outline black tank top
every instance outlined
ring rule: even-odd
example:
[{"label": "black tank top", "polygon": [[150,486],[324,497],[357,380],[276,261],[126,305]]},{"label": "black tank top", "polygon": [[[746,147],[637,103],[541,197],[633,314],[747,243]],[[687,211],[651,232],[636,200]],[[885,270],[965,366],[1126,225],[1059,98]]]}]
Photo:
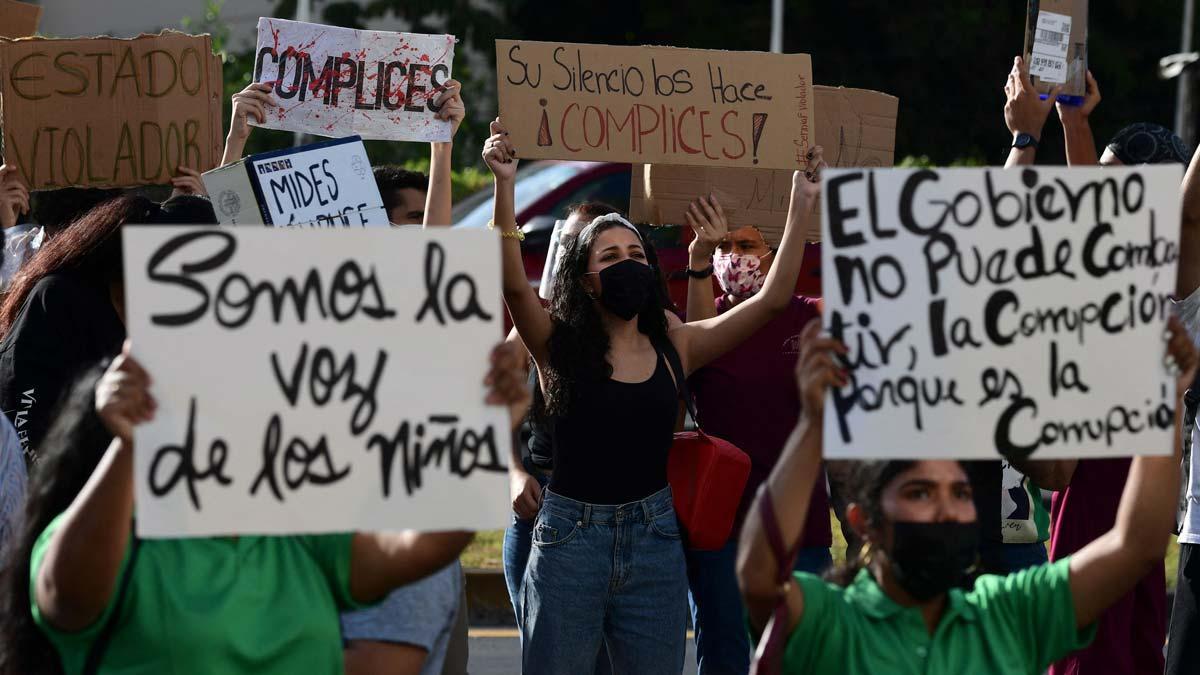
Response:
[{"label": "black tank top", "polygon": [[555,418],[553,424],[554,449],[553,454],[554,466],[550,489],[556,493],[574,500],[596,504],[622,504],[644,499],[667,486],[667,462],[676,424],[678,396],[674,380],[662,352],[658,351],[656,368],[648,380],[638,383],[625,383],[611,379],[582,385],[565,416]]}]

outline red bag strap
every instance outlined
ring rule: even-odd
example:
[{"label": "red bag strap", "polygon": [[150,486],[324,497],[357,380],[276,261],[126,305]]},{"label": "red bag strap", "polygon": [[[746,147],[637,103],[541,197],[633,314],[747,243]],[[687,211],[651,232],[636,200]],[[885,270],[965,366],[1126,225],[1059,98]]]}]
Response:
[{"label": "red bag strap", "polygon": [[[781,671],[783,650],[786,642],[789,619],[786,598],[782,591],[765,629],[750,670],[750,675],[778,675]],[[759,511],[767,540],[778,565],[778,571],[776,579],[780,589],[784,589],[784,585],[791,577],[793,568],[800,549],[800,542],[796,543],[789,551],[786,547],[778,523],[774,505],[769,491],[765,482],[760,488],[758,498]]]}]

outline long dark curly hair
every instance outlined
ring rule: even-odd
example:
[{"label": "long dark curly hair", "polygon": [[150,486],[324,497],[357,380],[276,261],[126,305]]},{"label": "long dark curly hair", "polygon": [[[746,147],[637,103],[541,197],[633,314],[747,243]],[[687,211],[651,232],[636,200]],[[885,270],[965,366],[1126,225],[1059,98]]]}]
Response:
[{"label": "long dark curly hair", "polygon": [[112,438],[94,411],[94,388],[104,369],[99,365],[85,371],[65,396],[43,445],[43,458],[31,471],[22,519],[13,540],[5,543],[3,564],[0,573],[0,675],[60,675],[63,671],[58,654],[42,631],[35,625],[31,612],[30,577],[31,554],[36,540],[53,519],[68,508],[98,465]]},{"label": "long dark curly hair", "polygon": [[[603,222],[587,227],[579,236],[567,242],[559,269],[553,282],[550,305],[553,328],[548,344],[549,356],[549,370],[543,374],[545,393],[543,409],[539,413],[551,416],[565,416],[581,388],[610,378],[613,370],[608,360],[610,341],[595,300],[588,295],[583,282],[594,243],[604,231],[625,225],[615,222]],[[664,289],[658,289],[637,317],[639,331],[649,337],[654,344],[661,345],[667,340],[667,322],[664,312],[671,306]],[[648,261],[658,274],[657,262],[643,236]]]}]

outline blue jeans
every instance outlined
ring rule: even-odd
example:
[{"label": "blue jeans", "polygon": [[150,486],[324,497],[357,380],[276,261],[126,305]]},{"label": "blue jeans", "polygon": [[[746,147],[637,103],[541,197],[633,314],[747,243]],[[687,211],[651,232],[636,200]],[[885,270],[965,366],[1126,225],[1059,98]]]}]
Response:
[{"label": "blue jeans", "polygon": [[[687,564],[690,590],[689,599],[695,636],[698,672],[702,675],[744,675],[748,672],[751,658],[751,643],[746,627],[746,620],[736,575],[737,538],[731,538],[723,548],[713,551],[691,549],[687,551]],[[832,564],[832,557],[828,547],[810,547],[801,549],[794,570],[820,574]]]},{"label": "blue jeans", "polygon": [[[521,588],[531,549],[534,520],[523,520],[513,513],[510,525],[505,532],[502,553],[504,575],[509,596],[513,606],[518,628],[520,628],[523,611],[520,605]],[[541,487],[544,491],[549,479],[526,461],[525,470],[535,477]]]},{"label": "blue jeans", "polygon": [[640,501],[619,505],[595,505],[572,500],[547,490],[533,530],[532,548],[522,588],[522,621],[523,673],[579,675],[594,669],[598,652],[606,644],[614,673],[648,675],[681,673],[686,650],[687,576],[680,529],[673,507],[669,486]]}]

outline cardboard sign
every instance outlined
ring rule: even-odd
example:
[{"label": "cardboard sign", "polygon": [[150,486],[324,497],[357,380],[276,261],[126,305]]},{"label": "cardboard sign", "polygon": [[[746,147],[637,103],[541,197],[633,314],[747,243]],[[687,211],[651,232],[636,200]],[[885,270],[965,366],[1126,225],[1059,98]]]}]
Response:
[{"label": "cardboard sign", "polygon": [[350,137],[310,145],[254,155],[203,174],[203,179],[221,224],[289,225],[310,224],[321,226],[388,226],[389,222],[361,137]]},{"label": "cardboard sign", "polygon": [[[731,227],[757,226],[771,245],[777,246],[781,240],[786,220],[792,182],[792,170],[752,170],[709,167],[688,167],[661,165],[634,165],[631,189],[630,216],[633,221],[662,225],[683,225],[689,204],[701,195],[713,194],[721,204]],[[818,85],[814,87],[817,126],[816,143],[824,148],[825,158],[830,167],[889,167],[893,165],[898,98],[880,92]],[[811,241],[820,238],[820,221],[809,219],[806,235]]]},{"label": "cardboard sign", "polygon": [[125,229],[124,251],[129,331],[137,358],[154,379],[155,418],[136,429],[135,469],[138,536],[159,537],[413,529],[497,529],[509,520],[507,467],[511,438],[507,408],[484,405],[490,351],[502,338],[503,309],[495,289],[500,279],[499,239],[487,231],[442,229],[434,231],[378,229],[350,231],[148,226]]},{"label": "cardboard sign", "polygon": [[789,169],[801,166],[817,124],[812,118],[811,60],[808,55],[700,50],[663,47],[635,47],[496,40],[500,112],[522,159],[559,159]]},{"label": "cardboard sign", "polygon": [[993,459],[998,455],[1035,458],[1109,457],[1168,453],[1178,440],[1174,431],[1175,382],[1163,366],[1165,324],[1171,312],[1178,255],[1180,165],[1055,169],[833,170],[824,181],[822,264],[825,328],[850,348],[844,360],[852,383],[829,393],[825,404],[824,447],[827,458],[938,458]]},{"label": "cardboard sign", "polygon": [[5,162],[16,167],[28,186],[35,190],[74,186],[105,187],[168,183],[180,164],[203,172],[219,164],[224,140],[221,120],[222,80],[220,58],[212,54],[210,37],[168,32],[129,39],[96,38],[59,40],[37,38],[0,42],[0,92],[3,104],[3,151]]},{"label": "cardboard sign", "polygon": [[20,38],[34,35],[37,31],[40,21],[42,10],[41,6],[15,0],[0,0],[0,38]]},{"label": "cardboard sign", "polygon": [[1065,85],[1059,95],[1082,96],[1086,95],[1088,0],[1028,0],[1024,57],[1030,68],[1030,74],[1037,90],[1043,94],[1050,92],[1054,86]]},{"label": "cardboard sign", "polygon": [[273,96],[278,106],[267,110],[267,122],[256,126],[334,137],[357,135],[367,139],[434,142],[450,140],[451,123],[435,118],[440,108],[433,99],[451,77],[455,38],[450,35],[427,35],[350,29],[271,18],[259,18],[254,81],[274,83]]}]

